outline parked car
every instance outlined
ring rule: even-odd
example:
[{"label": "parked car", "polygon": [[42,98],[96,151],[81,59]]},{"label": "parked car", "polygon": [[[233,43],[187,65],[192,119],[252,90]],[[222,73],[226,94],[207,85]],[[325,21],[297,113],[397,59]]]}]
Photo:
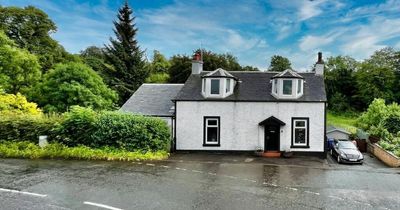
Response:
[{"label": "parked car", "polygon": [[337,162],[340,163],[357,163],[362,164],[364,159],[363,154],[361,153],[353,142],[346,140],[335,140],[333,147],[330,152],[331,152],[332,157],[336,157]]}]

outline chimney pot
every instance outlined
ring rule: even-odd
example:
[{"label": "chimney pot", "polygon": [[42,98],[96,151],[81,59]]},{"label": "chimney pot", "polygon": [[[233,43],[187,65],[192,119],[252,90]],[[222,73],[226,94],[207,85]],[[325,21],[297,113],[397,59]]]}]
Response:
[{"label": "chimney pot", "polygon": [[318,61],[316,62],[314,70],[316,75],[324,75],[324,62],[322,58],[322,52],[318,52]]},{"label": "chimney pot", "polygon": [[203,70],[203,62],[201,60],[201,55],[199,53],[195,53],[193,56],[192,65],[192,74],[200,74]]}]

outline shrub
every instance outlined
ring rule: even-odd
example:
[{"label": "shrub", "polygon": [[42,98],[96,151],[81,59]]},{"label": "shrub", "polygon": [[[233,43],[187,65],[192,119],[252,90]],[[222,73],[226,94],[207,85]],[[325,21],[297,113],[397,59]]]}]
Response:
[{"label": "shrub", "polygon": [[42,113],[40,109],[38,107],[37,109],[37,104],[30,102],[27,101],[26,97],[18,93],[16,95],[12,94],[7,94],[0,92],[0,115],[15,113],[18,114],[24,114],[39,115]]},{"label": "shrub", "polygon": [[51,116],[38,115],[16,114],[9,114],[5,115],[3,114],[0,119],[0,139],[7,140],[15,140],[22,141],[24,140],[37,142],[40,135],[48,135],[52,139],[56,135],[53,130],[61,120],[61,118],[55,115]]},{"label": "shrub", "polygon": [[98,118],[98,114],[90,108],[85,108],[77,106],[73,106],[70,111],[64,114],[64,119],[62,123],[56,129],[57,136],[57,140],[63,143],[68,146],[76,146],[80,144],[85,145],[91,145],[92,139],[91,135],[95,132],[95,124]]},{"label": "shrub", "polygon": [[126,113],[116,112],[95,112],[89,108],[73,107],[70,112],[64,114],[65,119],[56,130],[58,135],[57,140],[69,146],[85,145],[93,148],[97,148],[105,146],[110,146],[118,148],[122,148],[131,151],[141,150],[144,151],[154,151],[166,149],[170,142],[170,133],[169,128],[163,120],[155,118],[139,116]]},{"label": "shrub", "polygon": [[396,114],[395,113],[391,113],[385,120],[384,118],[383,124],[384,122],[384,126],[390,133],[397,134],[399,132],[400,132],[400,112]]},{"label": "shrub", "polygon": [[133,115],[124,113],[114,112],[105,112],[100,115],[99,121],[96,124],[96,131],[93,135],[93,142],[92,146],[97,147],[106,145],[110,145],[130,151],[139,150],[150,151],[165,150],[170,140],[170,135],[169,128],[163,120],[159,119]]}]

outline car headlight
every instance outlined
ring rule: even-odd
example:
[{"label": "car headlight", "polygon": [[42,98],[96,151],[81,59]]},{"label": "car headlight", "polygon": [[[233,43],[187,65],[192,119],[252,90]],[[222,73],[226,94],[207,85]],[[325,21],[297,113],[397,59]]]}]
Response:
[{"label": "car headlight", "polygon": [[362,154],[360,152],[359,159],[364,159]]},{"label": "car headlight", "polygon": [[340,155],[341,157],[346,158],[346,157],[345,153],[341,152]]}]

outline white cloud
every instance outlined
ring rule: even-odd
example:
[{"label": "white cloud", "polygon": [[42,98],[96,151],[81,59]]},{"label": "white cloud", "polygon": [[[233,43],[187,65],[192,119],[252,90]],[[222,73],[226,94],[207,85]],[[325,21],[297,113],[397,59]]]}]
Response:
[{"label": "white cloud", "polygon": [[302,3],[299,9],[298,14],[300,21],[303,21],[319,15],[323,12],[319,5],[323,4],[325,1],[326,0],[314,1],[304,0],[306,1],[302,1]]},{"label": "white cloud", "polygon": [[308,35],[300,39],[300,42],[299,47],[302,51],[306,51],[313,50],[319,48],[320,48],[333,42],[334,40],[334,36],[318,36]]},{"label": "white cloud", "polygon": [[347,34],[344,38],[344,43],[341,48],[343,53],[351,55],[359,59],[364,58],[370,55],[375,51],[384,47],[386,47],[385,41],[400,37],[400,19],[389,19],[378,17],[372,20],[370,24],[363,25],[356,27]]}]

